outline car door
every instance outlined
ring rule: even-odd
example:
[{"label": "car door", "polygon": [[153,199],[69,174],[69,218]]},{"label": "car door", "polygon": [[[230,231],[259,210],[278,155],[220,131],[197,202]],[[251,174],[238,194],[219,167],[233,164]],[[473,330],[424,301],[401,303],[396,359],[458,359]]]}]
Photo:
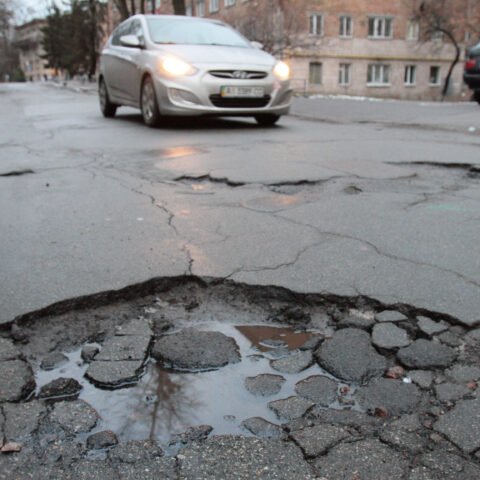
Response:
[{"label": "car door", "polygon": [[130,22],[120,24],[115,30],[112,35],[111,40],[106,48],[102,52],[101,62],[102,62],[101,68],[112,100],[122,103],[125,97],[122,91],[122,67],[123,63],[120,39],[127,32],[130,27]]},{"label": "car door", "polygon": [[128,34],[136,36],[139,40],[140,44],[143,48],[125,47],[124,56],[124,66],[125,70],[123,78],[125,92],[129,100],[133,105],[138,106],[140,105],[140,94],[142,73],[144,69],[142,64],[145,60],[145,52],[144,48],[145,44],[144,33],[142,25],[139,19],[134,19],[131,23]]},{"label": "car door", "polygon": [[134,35],[141,34],[139,38],[143,43],[143,31],[139,19],[133,19],[121,24],[113,34],[110,48],[105,54],[105,68],[107,81],[112,97],[122,104],[135,106],[139,106],[139,96],[141,73],[141,59],[143,56],[143,50],[139,48],[124,46],[121,42],[121,37],[127,35]]}]

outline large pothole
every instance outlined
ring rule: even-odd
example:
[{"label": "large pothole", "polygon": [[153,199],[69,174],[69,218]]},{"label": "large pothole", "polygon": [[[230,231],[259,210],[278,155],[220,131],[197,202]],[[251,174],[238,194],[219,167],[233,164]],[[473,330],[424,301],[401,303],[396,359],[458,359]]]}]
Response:
[{"label": "large pothole", "polygon": [[[119,464],[131,463],[135,476],[145,465],[145,455],[132,454],[144,442],[156,449],[149,462],[165,453],[176,458],[176,464],[160,463],[164,478],[200,478],[207,461],[209,478],[247,478],[271,464],[273,455],[288,445],[291,458],[283,457],[284,466],[260,478],[289,478],[295,457],[298,479],[318,475],[331,479],[349,478],[357,471],[376,472],[367,478],[404,478],[410,469],[420,466],[433,475],[447,474],[452,465],[430,465],[427,455],[449,453],[460,470],[479,478],[480,440],[479,399],[476,382],[480,379],[479,345],[480,331],[461,326],[461,320],[403,305],[384,305],[368,299],[298,294],[278,288],[241,285],[230,282],[185,277],[174,279],[160,279],[122,290],[64,302],[15,320],[0,338],[0,367],[4,380],[0,388],[0,437],[4,453],[0,457],[0,478],[12,478],[26,472],[88,472],[93,461],[106,460],[114,478],[129,478]],[[378,451],[368,464],[349,465],[348,455],[360,458],[372,450]],[[236,447],[256,454],[252,465],[243,464]],[[396,467],[387,471],[382,459],[391,457]],[[245,476],[234,476],[237,471],[245,471]],[[297,452],[304,459],[298,464]]]}]

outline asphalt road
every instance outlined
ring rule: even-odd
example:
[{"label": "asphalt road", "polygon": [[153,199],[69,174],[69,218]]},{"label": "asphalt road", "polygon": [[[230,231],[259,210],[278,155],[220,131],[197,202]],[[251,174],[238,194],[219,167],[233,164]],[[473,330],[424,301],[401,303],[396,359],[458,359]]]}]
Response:
[{"label": "asphalt road", "polygon": [[113,120],[101,118],[94,94],[31,84],[27,85],[0,85],[0,322],[7,322],[16,316],[63,299],[121,287],[153,277],[187,274],[228,278],[252,284],[273,284],[304,292],[320,292],[342,295],[365,295],[387,304],[404,303],[453,316],[470,325],[480,320],[480,171],[480,109],[476,104],[428,104],[409,102],[376,102],[328,99],[296,100],[292,116],[284,117],[276,128],[260,128],[251,119],[182,121],[154,130],[144,127],[137,111],[125,109]]}]

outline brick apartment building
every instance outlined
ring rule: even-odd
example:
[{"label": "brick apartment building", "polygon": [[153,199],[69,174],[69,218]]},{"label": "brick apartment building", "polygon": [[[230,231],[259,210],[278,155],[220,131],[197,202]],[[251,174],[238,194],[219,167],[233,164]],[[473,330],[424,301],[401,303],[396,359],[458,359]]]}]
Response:
[{"label": "brick apartment building", "polygon": [[42,28],[46,27],[46,21],[42,19],[35,19],[31,21],[15,28],[15,45],[19,51],[19,55],[20,67],[24,73],[25,77],[27,81],[43,81],[54,76],[54,70],[47,67],[48,61],[42,58],[45,52],[42,45],[43,35]]},{"label": "brick apartment building", "polygon": [[[251,40],[257,40],[268,44],[272,38],[284,46],[278,53],[291,65],[293,82],[297,90],[314,93],[409,99],[439,99],[446,74],[455,55],[455,49],[444,35],[433,35],[427,38],[417,22],[413,20],[415,0],[284,0],[283,15],[278,8],[279,0],[186,0],[187,14],[222,19],[235,26]],[[461,47],[463,61],[465,48],[479,40],[464,28],[466,17],[479,7],[475,0],[454,0],[458,26],[455,30],[455,36]],[[469,94],[462,80],[463,65],[461,60],[453,72],[449,90],[449,98],[468,98]],[[157,13],[174,13],[171,0],[157,0]]]}]

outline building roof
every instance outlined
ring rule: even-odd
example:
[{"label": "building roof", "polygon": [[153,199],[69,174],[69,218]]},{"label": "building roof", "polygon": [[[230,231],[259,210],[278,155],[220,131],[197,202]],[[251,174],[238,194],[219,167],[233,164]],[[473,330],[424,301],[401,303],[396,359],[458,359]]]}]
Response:
[{"label": "building roof", "polygon": [[40,19],[34,19],[21,25],[15,26],[15,30],[19,31],[27,29],[32,27],[36,27],[40,28],[46,25],[46,19],[42,18]]}]

